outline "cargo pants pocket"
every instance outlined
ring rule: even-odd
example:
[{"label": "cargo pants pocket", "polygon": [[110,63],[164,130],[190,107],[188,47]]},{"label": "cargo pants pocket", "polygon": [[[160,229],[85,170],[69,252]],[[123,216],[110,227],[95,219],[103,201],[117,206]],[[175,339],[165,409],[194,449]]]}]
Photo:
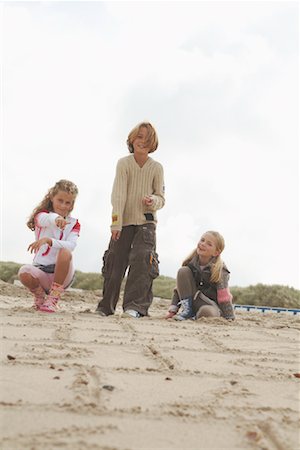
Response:
[{"label": "cargo pants pocket", "polygon": [[113,261],[114,257],[113,253],[109,250],[107,250],[104,252],[103,259],[103,263],[102,267],[101,272],[104,278],[109,278],[111,274],[113,265]]},{"label": "cargo pants pocket", "polygon": [[151,251],[149,255],[149,273],[151,278],[154,279],[158,277],[159,275],[159,264],[158,255],[155,251]]}]

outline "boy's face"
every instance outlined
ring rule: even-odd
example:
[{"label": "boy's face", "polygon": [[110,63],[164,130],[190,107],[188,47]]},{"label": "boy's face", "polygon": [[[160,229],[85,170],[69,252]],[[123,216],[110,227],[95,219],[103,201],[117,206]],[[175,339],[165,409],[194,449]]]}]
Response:
[{"label": "boy's face", "polygon": [[142,156],[148,154],[151,149],[149,145],[150,145],[148,139],[148,132],[147,128],[142,126],[143,127],[140,127],[139,131],[135,139],[133,140],[132,145],[134,150],[134,154]]}]

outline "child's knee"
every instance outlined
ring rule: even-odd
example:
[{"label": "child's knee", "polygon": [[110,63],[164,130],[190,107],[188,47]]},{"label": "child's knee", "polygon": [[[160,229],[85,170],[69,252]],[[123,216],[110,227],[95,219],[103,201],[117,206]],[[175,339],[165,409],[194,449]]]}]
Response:
[{"label": "child's knee", "polygon": [[72,257],[72,253],[67,249],[61,249],[58,254],[57,258],[61,259],[60,260],[68,262],[71,261]]},{"label": "child's knee", "polygon": [[189,267],[185,266],[181,267],[180,267],[177,273],[177,279],[185,279],[191,275],[191,271]]},{"label": "child's knee", "polygon": [[27,287],[32,288],[38,285],[38,282],[35,276],[33,275],[32,270],[32,266],[30,265],[25,265],[20,268],[18,272],[18,277],[22,284]]},{"label": "child's knee", "polygon": [[18,278],[22,281],[27,281],[32,279],[31,270],[31,266],[29,265],[24,265],[23,267],[22,265],[18,272]]}]

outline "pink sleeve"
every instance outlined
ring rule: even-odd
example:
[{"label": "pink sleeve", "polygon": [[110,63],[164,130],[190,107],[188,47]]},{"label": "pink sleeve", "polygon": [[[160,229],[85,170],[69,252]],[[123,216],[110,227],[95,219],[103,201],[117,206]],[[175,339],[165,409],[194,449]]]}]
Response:
[{"label": "pink sleeve", "polygon": [[218,289],[217,292],[217,300],[219,304],[222,303],[227,303],[232,301],[232,295],[230,292],[229,288],[227,287],[228,288]]},{"label": "pink sleeve", "polygon": [[77,221],[79,220],[77,220],[74,226],[71,231],[77,233],[79,236],[81,225],[80,227],[80,223]]}]

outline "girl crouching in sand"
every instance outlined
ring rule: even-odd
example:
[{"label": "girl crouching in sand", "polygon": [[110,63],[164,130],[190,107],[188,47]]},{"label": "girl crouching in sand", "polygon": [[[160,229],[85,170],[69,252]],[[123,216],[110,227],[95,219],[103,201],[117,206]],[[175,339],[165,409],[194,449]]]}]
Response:
[{"label": "girl crouching in sand", "polygon": [[31,253],[35,253],[32,265],[25,265],[21,267],[18,274],[19,278],[23,285],[27,287],[34,296],[34,308],[40,311],[51,313],[57,311],[57,303],[65,289],[71,285],[74,277],[74,270],[72,262],[72,251],[75,249],[80,229],[80,225],[77,219],[70,216],[70,214],[73,209],[78,190],[76,185],[70,181],[66,180],[60,180],[50,189],[42,201],[33,211],[26,225],[35,233],[36,240],[29,245],[28,249]]},{"label": "girl crouching in sand", "polygon": [[[174,291],[172,302],[165,319],[173,318],[177,320],[185,320],[190,318],[213,317],[223,317],[227,319],[235,319],[232,303],[232,296],[228,287],[229,271],[220,256],[225,246],[224,238],[216,231],[207,231],[201,238],[195,250],[186,258],[178,272],[177,277],[177,285]],[[181,305],[182,309],[180,313],[176,315]]]}]

